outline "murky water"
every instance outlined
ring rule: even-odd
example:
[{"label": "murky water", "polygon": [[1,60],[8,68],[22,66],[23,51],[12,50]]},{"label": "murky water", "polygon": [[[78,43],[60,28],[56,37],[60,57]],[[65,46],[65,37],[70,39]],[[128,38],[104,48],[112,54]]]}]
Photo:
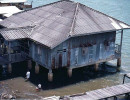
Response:
[{"label": "murky water", "polygon": [[[38,75],[34,74],[34,67],[31,71],[32,75],[30,81],[34,84],[42,83],[42,86],[44,90],[43,92],[44,96],[59,95],[65,95],[79,93],[96,89],[114,85],[123,83],[122,82],[123,74],[128,73],[130,72],[130,66],[129,68],[130,62],[130,39],[129,41],[130,35],[130,30],[125,30],[124,33],[123,43],[122,54],[122,65],[121,70],[120,72],[112,73],[108,72],[108,69],[104,70],[100,70],[99,72],[94,72],[93,69],[89,68],[85,68],[75,69],[73,72],[73,77],[68,79],[67,72],[65,69],[59,69],[62,71],[56,70],[54,72],[54,81],[51,83],[50,84],[47,80],[47,75],[48,71],[45,69],[41,67],[40,74]],[[130,0],[74,0],[82,3],[92,8],[93,8],[118,19],[127,23],[130,24]],[[14,77],[16,76],[20,76],[20,75],[24,77],[26,71],[26,67],[17,68],[20,67],[15,65],[14,71],[15,73]],[[33,0],[33,8],[41,5],[50,3],[59,0]],[[116,61],[112,61],[113,64],[116,64]],[[119,35],[117,38],[117,41],[119,41]],[[127,78],[126,82],[130,82]],[[32,0],[28,0],[28,2],[31,2]]]}]

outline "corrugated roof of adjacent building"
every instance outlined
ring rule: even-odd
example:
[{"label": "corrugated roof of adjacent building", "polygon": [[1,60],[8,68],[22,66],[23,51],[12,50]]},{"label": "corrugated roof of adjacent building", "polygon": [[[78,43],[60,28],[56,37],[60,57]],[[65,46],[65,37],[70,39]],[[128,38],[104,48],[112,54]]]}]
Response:
[{"label": "corrugated roof of adjacent building", "polygon": [[10,40],[15,40],[21,38],[19,39],[28,38],[29,37],[31,32],[32,32],[33,28],[31,27],[27,27],[25,28],[21,28],[15,29],[17,28],[6,29],[2,29],[0,30],[0,34],[7,40],[12,41]]},{"label": "corrugated roof of adjacent building", "polygon": [[28,0],[0,0],[0,3],[23,3],[27,1]]},{"label": "corrugated roof of adjacent building", "polygon": [[[130,26],[126,24],[125,23],[115,19],[100,12],[86,6],[82,4],[69,1],[62,0],[54,3],[35,8],[34,9],[15,14],[1,22],[0,23],[2,25],[5,27],[10,28],[16,28],[17,30],[21,27],[27,28],[25,27],[30,26],[34,26],[32,30],[29,35],[30,36],[25,36],[25,38],[29,38],[34,40],[38,42],[51,48],[53,48],[62,42],[70,38],[71,37],[83,35],[98,34],[104,32],[113,31],[130,28]],[[11,37],[15,36],[14,37],[17,35],[8,36],[9,33],[9,32],[13,33],[11,32],[13,31],[9,30],[7,35],[8,37],[7,40],[14,39]],[[20,34],[21,31],[17,32],[16,30],[15,33],[16,34]],[[18,39],[22,38],[18,36],[17,39],[20,38]]]},{"label": "corrugated roof of adjacent building", "polygon": [[15,6],[3,6],[1,7],[0,8],[0,14],[4,15],[4,16],[8,17],[14,14],[22,11],[22,10],[19,9]]}]

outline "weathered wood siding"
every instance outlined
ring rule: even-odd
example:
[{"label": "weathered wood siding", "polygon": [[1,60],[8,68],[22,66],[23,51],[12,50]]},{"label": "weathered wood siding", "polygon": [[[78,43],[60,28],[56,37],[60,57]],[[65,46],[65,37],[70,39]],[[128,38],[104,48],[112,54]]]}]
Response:
[{"label": "weathered wood siding", "polygon": [[30,45],[30,54],[29,54],[32,59],[36,62],[44,67],[49,68],[47,69],[51,68],[50,62],[51,58],[51,50],[47,48],[33,42],[31,42]]},{"label": "weathered wood siding", "polygon": [[[26,41],[28,45],[29,45],[29,54],[30,58],[39,64],[46,68],[51,69],[51,68],[53,69],[63,67],[79,67],[88,65],[104,61],[106,61],[110,58],[116,58],[115,55],[115,44],[116,32],[108,32],[110,33],[92,34],[94,35],[83,36],[73,37],[65,41],[56,47],[52,49],[52,50],[46,47],[35,42],[30,41],[29,44],[28,43],[28,41]],[[11,41],[11,49],[18,49],[15,47],[20,47],[19,41],[15,40],[16,41]],[[5,45],[9,45],[7,41],[4,41]],[[25,52],[26,54],[26,52],[25,48],[23,52]]]},{"label": "weathered wood siding", "polygon": [[63,67],[79,67],[87,65],[93,64],[99,61],[103,61],[113,57],[115,56],[115,44],[116,32],[112,32],[108,33],[105,33],[93,35],[85,36],[74,37],[67,40],[59,45],[53,49],[52,50],[50,49],[35,43],[36,42],[31,42],[30,45],[30,56],[34,61],[43,66],[49,69],[51,68],[53,69]]},{"label": "weathered wood siding", "polygon": [[93,35],[85,36],[75,37],[71,38],[66,41],[62,43],[58,46],[51,50],[51,60],[52,68],[64,67],[79,67],[95,63],[99,61],[108,60],[106,59],[112,58],[115,54],[115,44],[116,32],[113,32],[109,33],[105,33]]}]

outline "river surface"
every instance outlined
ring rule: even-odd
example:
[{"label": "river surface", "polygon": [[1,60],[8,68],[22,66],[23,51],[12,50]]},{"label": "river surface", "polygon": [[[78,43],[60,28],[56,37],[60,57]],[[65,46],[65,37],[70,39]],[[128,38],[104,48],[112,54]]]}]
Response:
[{"label": "river surface", "polygon": [[[101,70],[99,72],[95,72],[91,71],[94,69],[85,68],[75,69],[73,73],[73,77],[70,79],[68,78],[66,74],[66,70],[61,69],[59,70],[55,70],[54,73],[54,81],[51,83],[47,82],[47,70],[41,67],[40,66],[41,70],[39,76],[34,74],[32,74],[30,81],[35,84],[37,85],[39,82],[42,83],[43,91],[44,89],[43,94],[44,96],[59,95],[67,95],[72,94],[79,93],[92,90],[101,88],[118,84],[122,84],[122,79],[124,74],[130,72],[130,30],[125,30],[124,33],[123,41],[122,54],[122,65],[120,71],[121,72],[110,72],[107,70],[111,70],[111,69]],[[75,0],[73,1],[77,1],[102,12],[118,19],[130,25],[130,0]],[[37,7],[43,5],[53,2],[58,1],[59,0],[33,0],[33,7]],[[24,76],[26,72],[26,68],[22,69],[16,67],[15,71],[13,72],[17,72],[14,76],[14,77],[18,74],[23,70],[22,76]],[[117,42],[119,42],[120,36],[117,36]],[[111,63],[116,64],[116,61],[112,61]],[[34,67],[33,70],[32,69],[31,73],[34,73]],[[130,82],[130,80],[126,79],[126,82]],[[29,4],[32,0],[28,0]],[[116,70],[114,69],[112,69],[112,70]]]}]

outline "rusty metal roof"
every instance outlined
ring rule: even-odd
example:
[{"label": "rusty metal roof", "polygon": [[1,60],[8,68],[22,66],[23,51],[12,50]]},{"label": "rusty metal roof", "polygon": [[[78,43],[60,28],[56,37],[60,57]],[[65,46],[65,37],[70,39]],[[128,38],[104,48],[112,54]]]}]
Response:
[{"label": "rusty metal roof", "polygon": [[[5,30],[2,34],[3,36],[3,33],[7,35],[8,38],[5,38],[8,40],[24,38],[29,38],[34,40],[38,42],[51,48],[53,48],[62,42],[66,40],[71,37],[83,35],[98,34],[104,32],[113,31],[130,28],[130,26],[126,24],[125,23],[115,19],[100,12],[86,6],[82,4],[70,1],[67,1],[63,0],[54,3],[35,8],[34,9],[15,14],[12,16],[0,22],[1,25],[8,28],[16,28],[15,32],[13,31],[15,34],[14,34],[10,36],[9,33],[12,34],[12,31],[11,29],[6,32],[9,34],[6,34]],[[21,28],[20,30],[21,27],[25,27],[25,31],[30,32],[29,35],[25,33],[22,33]],[[31,31],[27,31],[27,26],[34,26],[32,30]],[[16,34],[22,34],[22,36],[17,36]]]}]

